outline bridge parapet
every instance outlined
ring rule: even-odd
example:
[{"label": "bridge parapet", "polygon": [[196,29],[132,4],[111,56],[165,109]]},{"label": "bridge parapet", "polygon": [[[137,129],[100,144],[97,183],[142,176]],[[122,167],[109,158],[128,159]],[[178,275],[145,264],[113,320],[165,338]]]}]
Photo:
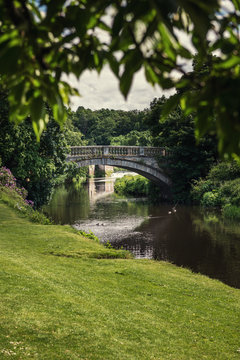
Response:
[{"label": "bridge parapet", "polygon": [[167,153],[165,149],[160,147],[156,147],[122,146],[103,146],[75,146],[71,147],[71,157],[110,157],[114,156],[133,157],[150,157],[163,156],[167,156]]}]

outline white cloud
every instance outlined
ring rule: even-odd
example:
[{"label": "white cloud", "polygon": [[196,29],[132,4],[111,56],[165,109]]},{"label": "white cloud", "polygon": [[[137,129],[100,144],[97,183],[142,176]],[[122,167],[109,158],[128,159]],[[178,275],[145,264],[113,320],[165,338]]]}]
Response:
[{"label": "white cloud", "polygon": [[156,97],[160,97],[163,95],[168,96],[174,92],[172,91],[162,91],[159,87],[153,88],[145,79],[143,70],[141,70],[137,73],[135,75],[129,95],[126,101],[120,92],[118,81],[114,76],[110,69],[106,66],[99,75],[95,72],[86,71],[81,77],[79,82],[75,77],[71,76],[68,79],[69,84],[75,87],[79,90],[81,97],[72,96],[71,107],[74,111],[80,106],[94,110],[103,108],[129,110],[136,109],[141,110],[148,107],[151,101]]}]

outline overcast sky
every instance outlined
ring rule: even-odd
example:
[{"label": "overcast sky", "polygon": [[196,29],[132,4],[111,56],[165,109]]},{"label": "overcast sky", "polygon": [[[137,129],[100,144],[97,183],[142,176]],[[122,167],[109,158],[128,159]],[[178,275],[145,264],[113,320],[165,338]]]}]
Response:
[{"label": "overcast sky", "polygon": [[[136,109],[141,110],[149,107],[150,102],[156,97],[162,96],[163,92],[159,87],[153,88],[145,79],[143,71],[140,71],[135,75],[131,89],[127,100],[122,96],[119,89],[119,85],[117,80],[108,67],[105,67],[99,76],[96,72],[86,71],[81,77],[80,81],[77,81],[73,76],[68,81],[79,90],[81,97],[73,97],[71,107],[74,111],[80,106],[94,110],[103,108],[129,110]],[[169,96],[169,92],[164,92],[165,96]]]}]

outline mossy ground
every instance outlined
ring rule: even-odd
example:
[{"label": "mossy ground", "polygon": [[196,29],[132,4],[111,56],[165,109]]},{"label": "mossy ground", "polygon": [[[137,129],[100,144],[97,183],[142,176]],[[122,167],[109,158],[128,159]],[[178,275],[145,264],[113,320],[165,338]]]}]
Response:
[{"label": "mossy ground", "polygon": [[67,359],[102,360],[168,359],[177,360],[203,359],[226,360],[240,359],[240,290],[234,289],[219,282],[167,263],[147,260],[120,259],[127,254],[116,255],[116,250],[108,249],[97,243],[78,234],[68,226],[42,225],[34,224],[0,201],[0,359],[26,359],[63,360]]}]

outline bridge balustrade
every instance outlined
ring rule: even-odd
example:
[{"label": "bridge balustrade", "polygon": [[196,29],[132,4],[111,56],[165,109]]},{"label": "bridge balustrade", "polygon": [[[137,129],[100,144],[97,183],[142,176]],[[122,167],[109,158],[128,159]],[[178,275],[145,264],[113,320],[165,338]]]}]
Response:
[{"label": "bridge balustrade", "polygon": [[76,157],[85,157],[89,158],[94,157],[106,157],[119,156],[128,157],[126,156],[133,157],[135,156],[140,157],[150,157],[163,156],[167,156],[167,152],[164,148],[156,147],[152,147],[130,146],[101,146],[75,146],[71,147],[71,156]]}]

